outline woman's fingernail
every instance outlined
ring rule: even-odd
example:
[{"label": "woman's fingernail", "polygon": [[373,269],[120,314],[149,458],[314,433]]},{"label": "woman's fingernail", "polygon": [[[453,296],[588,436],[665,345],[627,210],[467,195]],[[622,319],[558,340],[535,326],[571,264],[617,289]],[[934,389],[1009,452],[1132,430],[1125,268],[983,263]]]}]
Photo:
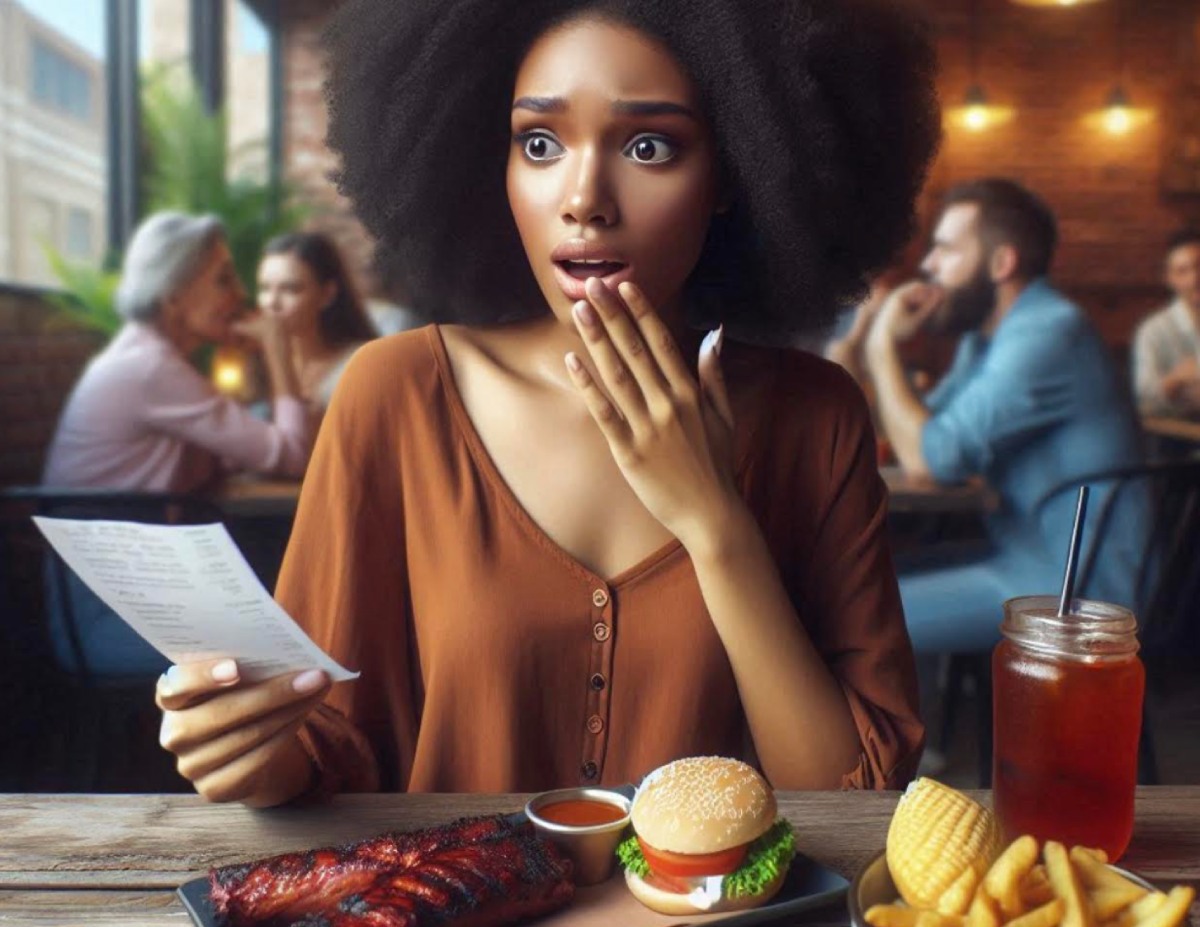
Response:
[{"label": "woman's fingernail", "polygon": [[213,666],[210,672],[213,679],[218,682],[230,682],[238,679],[238,669],[236,663],[232,660],[223,660]]},{"label": "woman's fingernail", "polygon": [[575,304],[575,312],[580,321],[588,328],[594,327],[597,323],[596,315],[590,305],[586,302],[581,301]]},{"label": "woman's fingernail", "polygon": [[171,719],[169,714],[164,713],[162,723],[160,727],[160,733],[159,740],[160,744],[163,748],[167,748],[168,744],[168,740],[171,732]]},{"label": "woman's fingernail", "polygon": [[320,688],[324,683],[325,679],[325,675],[323,671],[314,669],[305,672],[296,677],[293,681],[293,687],[296,692],[309,692]]},{"label": "woman's fingernail", "polygon": [[582,365],[577,355],[570,351],[566,356],[566,363],[571,370],[577,373],[581,371]]},{"label": "woman's fingernail", "polygon": [[180,669],[177,665],[171,665],[164,675],[167,692],[173,694],[181,687],[182,681],[182,673]]},{"label": "woman's fingernail", "polygon": [[723,343],[723,323],[721,323],[715,333],[714,349],[719,358]]},{"label": "woman's fingernail", "polygon": [[711,329],[703,338],[700,348],[701,356],[713,348],[715,339],[716,331]]}]

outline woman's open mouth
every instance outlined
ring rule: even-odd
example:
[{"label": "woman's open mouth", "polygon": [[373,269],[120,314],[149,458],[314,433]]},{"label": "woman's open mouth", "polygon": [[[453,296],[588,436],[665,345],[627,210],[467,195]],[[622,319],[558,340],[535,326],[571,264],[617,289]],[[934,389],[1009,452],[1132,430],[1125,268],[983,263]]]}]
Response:
[{"label": "woman's open mouth", "polygon": [[622,262],[599,260],[560,260],[554,262],[556,281],[566,296],[574,301],[585,298],[585,286],[588,279],[595,277],[601,278],[610,289],[615,289],[617,285],[631,277],[631,266]]}]

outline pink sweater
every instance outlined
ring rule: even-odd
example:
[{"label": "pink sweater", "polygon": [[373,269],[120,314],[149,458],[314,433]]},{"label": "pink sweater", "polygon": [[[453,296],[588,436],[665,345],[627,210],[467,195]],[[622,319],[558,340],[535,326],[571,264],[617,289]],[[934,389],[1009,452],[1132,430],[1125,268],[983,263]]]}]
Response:
[{"label": "pink sweater", "polygon": [[274,400],[274,422],[261,421],[235,401],[218,393],[153,326],[129,322],[87,366],[66,404],[48,454],[42,484],[59,487],[90,487],[155,491],[189,491],[203,485],[224,469],[267,472],[302,477],[311,448],[312,429],[304,402],[285,396]]}]

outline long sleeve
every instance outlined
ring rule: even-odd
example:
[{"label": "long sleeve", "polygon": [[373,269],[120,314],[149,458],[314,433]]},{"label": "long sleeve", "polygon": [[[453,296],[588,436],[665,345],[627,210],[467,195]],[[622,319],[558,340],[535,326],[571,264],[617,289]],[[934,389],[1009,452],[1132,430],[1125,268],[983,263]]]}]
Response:
[{"label": "long sleeve", "polygon": [[277,586],[276,598],[322,649],[347,668],[361,671],[359,679],[337,684],[300,731],[300,739],[319,772],[319,792],[370,791],[399,786],[393,775],[400,761],[392,744],[415,741],[416,721],[410,697],[404,518],[395,445],[396,407],[389,402],[388,371],[369,347],[358,353],[343,376],[321,429],[301,494],[297,516]]},{"label": "long sleeve", "polygon": [[868,409],[859,388],[840,371],[794,386],[792,402],[816,400],[830,409],[831,427],[780,436],[799,462],[791,480],[824,487],[811,515],[802,510],[795,519],[801,535],[790,538],[789,575],[794,578],[796,608],[815,645],[845,693],[862,745],[859,763],[843,777],[842,788],[869,789],[902,788],[914,776],[925,734],[919,717],[916,671],[886,533],[887,491],[878,472],[874,436]]},{"label": "long sleeve", "polygon": [[926,422],[921,435],[922,452],[932,475],[940,482],[952,483],[986,471],[997,457],[1061,423],[1070,416],[1078,403],[1073,391],[1076,380],[1070,368],[1069,347],[1086,334],[1075,316],[1062,315],[1047,319],[1029,318],[1013,319],[988,349],[981,372],[964,385]]},{"label": "long sleeve", "polygon": [[1164,330],[1169,324],[1169,317],[1163,313],[1158,313],[1144,321],[1136,331],[1131,359],[1136,399],[1139,407],[1151,411],[1170,411],[1170,404],[1163,392],[1161,383],[1171,370],[1171,352],[1169,344],[1164,344],[1165,337],[1170,338]]},{"label": "long sleeve", "polygon": [[232,399],[221,395],[181,357],[171,352],[162,355],[145,376],[142,417],[149,427],[204,449],[240,469],[298,477],[304,474],[311,445],[311,429],[305,403],[293,397],[279,397],[273,402],[273,422],[263,422]]}]

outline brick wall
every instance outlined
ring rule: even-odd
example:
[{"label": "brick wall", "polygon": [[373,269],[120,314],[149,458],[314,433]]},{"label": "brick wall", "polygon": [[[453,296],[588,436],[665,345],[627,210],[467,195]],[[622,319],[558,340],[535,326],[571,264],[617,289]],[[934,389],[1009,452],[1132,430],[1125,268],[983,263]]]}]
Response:
[{"label": "brick wall", "polygon": [[[1160,281],[1163,242],[1178,225],[1200,222],[1200,197],[1165,196],[1160,190],[1162,155],[1189,83],[1200,81],[1200,6],[1188,0],[1115,0],[1077,8],[1029,8],[1001,0],[978,0],[979,76],[992,102],[1013,109],[1013,119],[977,134],[951,124],[928,191],[931,200],[950,183],[984,174],[1004,174],[1020,180],[1045,196],[1058,215],[1062,240],[1054,270],[1057,281],[1087,308],[1110,342],[1123,347],[1142,314],[1165,298]],[[940,91],[945,106],[958,106],[971,83],[970,60],[973,4],[968,0],[923,0],[926,8],[935,11],[942,68]],[[1095,120],[1118,76],[1118,54],[1125,58],[1122,82],[1135,108],[1146,113],[1149,121],[1120,137],[1108,133]],[[1123,28],[1118,42],[1118,15]]]},{"label": "brick wall", "polygon": [[62,406],[87,359],[103,345],[105,338],[97,333],[81,329],[60,318],[48,304],[43,291],[0,285],[0,486],[35,483],[39,481],[45,454]]},{"label": "brick wall", "polygon": [[298,186],[306,200],[317,208],[311,224],[332,236],[342,248],[362,291],[377,296],[369,266],[373,246],[370,238],[355,219],[347,201],[340,196],[328,175],[337,165],[337,159],[324,144],[327,122],[322,94],[323,68],[319,42],[320,32],[331,11],[339,5],[340,0],[290,0],[283,8],[283,85],[284,129],[283,162],[286,176]]},{"label": "brick wall", "polygon": [[[1200,197],[1172,198],[1159,193],[1161,149],[1187,80],[1200,80],[1200,8],[1190,0],[1114,0],[1077,8],[1028,8],[1003,0],[918,0],[933,18],[942,64],[940,91],[945,106],[957,106],[968,88],[972,22],[978,22],[980,75],[992,100],[1016,110],[1012,121],[977,135],[949,126],[944,149],[930,177],[923,213],[934,213],[938,193],[953,182],[985,174],[1007,174],[1042,192],[1058,213],[1063,239],[1054,274],[1061,285],[1085,306],[1115,349],[1124,348],[1139,317],[1165,298],[1159,280],[1162,241],[1184,221],[1200,222]],[[364,269],[371,244],[325,176],[336,164],[322,143],[325,126],[317,36],[335,3],[312,0],[290,0],[285,9],[285,157],[289,172],[326,212],[315,222],[331,231]],[[1151,112],[1151,122],[1118,139],[1089,123],[1088,117],[1100,109],[1114,80],[1117,61],[1117,13],[1124,10],[1125,85],[1135,105]]]}]

